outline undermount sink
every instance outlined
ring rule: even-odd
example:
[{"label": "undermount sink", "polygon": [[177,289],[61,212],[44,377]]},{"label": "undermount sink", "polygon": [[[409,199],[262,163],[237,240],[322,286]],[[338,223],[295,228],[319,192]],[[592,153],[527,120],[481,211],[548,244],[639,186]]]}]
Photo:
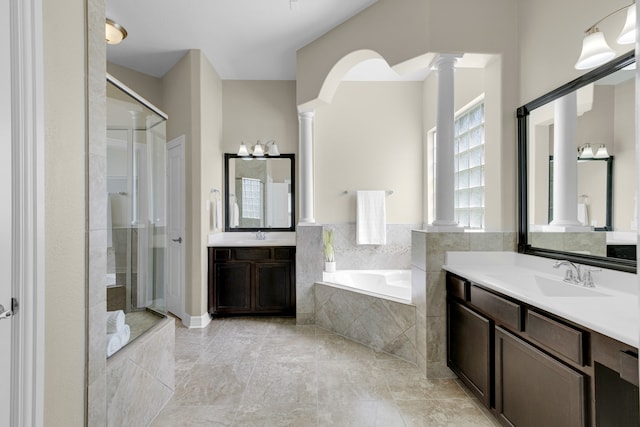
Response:
[{"label": "undermount sink", "polygon": [[576,284],[567,283],[561,279],[553,279],[538,275],[534,275],[535,283],[543,295],[551,297],[606,297],[610,295],[599,292],[595,289]]},{"label": "undermount sink", "polygon": [[557,278],[549,275],[533,274],[520,275],[508,274],[492,274],[488,277],[496,279],[503,283],[517,285],[520,289],[524,290],[528,289],[543,296],[548,297],[568,298],[575,297],[609,297],[610,295],[599,291],[595,288],[585,287],[581,285],[564,282],[562,278]]}]

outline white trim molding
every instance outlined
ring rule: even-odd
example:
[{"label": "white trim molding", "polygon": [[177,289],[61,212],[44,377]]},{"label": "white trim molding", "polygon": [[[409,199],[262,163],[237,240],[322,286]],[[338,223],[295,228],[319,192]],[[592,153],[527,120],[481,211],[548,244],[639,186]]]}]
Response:
[{"label": "white trim molding", "polygon": [[44,93],[42,0],[10,0],[11,16],[11,30],[12,114],[13,214],[14,276],[13,281],[14,295],[19,305],[14,321],[13,341],[12,394],[16,398],[12,403],[12,414],[11,425],[28,426],[44,426],[44,265],[44,187]]},{"label": "white trim molding", "polygon": [[182,319],[182,323],[189,329],[194,328],[194,329],[205,328],[211,321],[211,317],[207,312],[199,316],[192,316],[185,314]]}]

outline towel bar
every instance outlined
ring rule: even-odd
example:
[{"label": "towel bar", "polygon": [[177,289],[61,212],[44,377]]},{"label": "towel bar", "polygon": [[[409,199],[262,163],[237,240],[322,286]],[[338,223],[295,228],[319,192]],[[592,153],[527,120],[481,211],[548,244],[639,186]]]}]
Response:
[{"label": "towel bar", "polygon": [[[392,195],[394,194],[394,190],[385,190],[385,193],[388,195]],[[346,190],[345,191],[344,189],[343,194],[349,194],[350,191]]]}]

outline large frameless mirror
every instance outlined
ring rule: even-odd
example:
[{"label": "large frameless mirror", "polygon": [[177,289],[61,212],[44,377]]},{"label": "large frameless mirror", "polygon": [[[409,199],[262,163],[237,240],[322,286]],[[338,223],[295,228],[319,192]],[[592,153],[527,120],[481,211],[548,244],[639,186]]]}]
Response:
[{"label": "large frameless mirror", "polygon": [[295,227],[295,160],[294,154],[282,154],[276,157],[263,157],[241,156],[226,153],[225,158],[225,231],[229,232],[238,231],[294,231]]},{"label": "large frameless mirror", "polygon": [[567,259],[586,264],[632,272],[636,271],[636,245],[637,241],[635,169],[635,59],[632,51],[590,72],[517,109],[518,122],[519,182],[519,251],[534,255]]}]

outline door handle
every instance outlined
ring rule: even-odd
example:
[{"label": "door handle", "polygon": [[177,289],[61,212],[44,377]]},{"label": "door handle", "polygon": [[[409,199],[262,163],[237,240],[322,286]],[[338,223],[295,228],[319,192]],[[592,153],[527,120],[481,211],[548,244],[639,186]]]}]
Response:
[{"label": "door handle", "polygon": [[182,237],[177,238],[179,239],[172,239],[173,242],[182,243]]},{"label": "door handle", "polygon": [[3,319],[11,317],[13,315],[13,311],[10,309],[5,311],[4,307],[0,303],[0,320]]}]

